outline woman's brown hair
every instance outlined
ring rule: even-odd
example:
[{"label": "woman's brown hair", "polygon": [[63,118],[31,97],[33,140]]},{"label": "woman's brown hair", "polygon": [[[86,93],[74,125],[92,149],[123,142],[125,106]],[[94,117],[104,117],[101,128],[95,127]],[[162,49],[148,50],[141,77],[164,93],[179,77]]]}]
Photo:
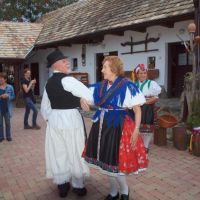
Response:
[{"label": "woman's brown hair", "polygon": [[24,72],[25,75],[29,70],[31,72],[30,68],[25,68],[23,72]]},{"label": "woman's brown hair", "polygon": [[0,78],[4,78],[6,81],[7,77],[7,74],[3,72],[0,72]]},{"label": "woman's brown hair", "polygon": [[102,64],[103,64],[107,61],[108,61],[110,65],[109,65],[112,72],[118,76],[124,76],[124,73],[123,64],[121,60],[118,56],[106,56],[103,61]]}]

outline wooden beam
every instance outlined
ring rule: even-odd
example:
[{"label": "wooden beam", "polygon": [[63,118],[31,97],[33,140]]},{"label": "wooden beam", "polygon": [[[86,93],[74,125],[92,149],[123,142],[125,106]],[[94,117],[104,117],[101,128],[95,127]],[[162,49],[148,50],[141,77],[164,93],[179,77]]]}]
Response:
[{"label": "wooden beam", "polygon": [[167,22],[163,22],[157,25],[163,26],[169,28],[174,28],[174,23],[176,22],[172,21],[165,21]]},{"label": "wooden beam", "polygon": [[58,42],[54,42],[46,44],[38,45],[34,48],[38,49],[55,48],[56,48],[60,46],[66,46],[70,47],[74,44],[89,44],[93,43],[93,44],[101,42],[104,40],[104,34],[100,33],[102,34],[95,34],[86,36],[82,36],[74,38],[63,40]]},{"label": "wooden beam", "polygon": [[[196,31],[196,35],[200,35],[200,23],[199,25],[200,21],[200,0],[193,0],[195,9],[195,17]],[[197,47],[195,51],[196,57],[197,71],[200,72],[200,45],[197,45]]]},{"label": "wooden beam", "polygon": [[200,1],[198,0],[193,0],[194,6],[196,8],[198,8],[200,3]]},{"label": "wooden beam", "polygon": [[159,51],[159,49],[152,49],[148,50],[136,51],[129,52],[121,53],[122,55],[131,54],[141,53],[148,52]]},{"label": "wooden beam", "polygon": [[94,36],[89,39],[90,43],[95,43],[93,44],[98,43],[99,43],[103,41],[104,39],[104,35],[96,35],[98,36]]},{"label": "wooden beam", "polygon": [[64,41],[61,42],[60,40],[59,42],[55,42],[46,44],[39,45],[34,48],[37,49],[43,49],[52,48],[56,48],[60,46],[72,47],[70,46],[73,46],[69,43],[67,43]]},{"label": "wooden beam", "polygon": [[164,26],[169,28],[173,28],[174,27],[174,23],[177,22],[186,20],[190,19],[194,19],[194,13],[192,12],[190,13],[189,13],[177,16],[171,17],[165,19],[161,19],[152,21],[146,21],[139,24],[134,24],[109,30],[101,30],[97,32],[93,33],[86,34],[81,36],[76,36],[72,38],[69,38],[58,41],[52,42],[45,44],[36,44],[36,48],[49,48],[53,47],[55,48],[59,46],[70,46],[73,44],[79,44],[98,43],[103,41],[106,34],[111,34],[116,35],[123,36],[125,31],[132,30],[130,31],[135,31],[144,33],[147,32],[147,27],[159,25]]},{"label": "wooden beam", "polygon": [[147,31],[146,27],[139,27],[136,26],[132,27],[128,27],[127,30],[139,32],[144,33]]},{"label": "wooden beam", "polygon": [[110,32],[109,30],[107,34],[119,36],[124,36],[124,30],[121,31],[117,30],[111,30]]},{"label": "wooden beam", "polygon": [[95,34],[91,36],[80,37],[72,39],[69,41],[73,44],[94,44],[102,42],[104,39],[104,35],[102,34]]},{"label": "wooden beam", "polygon": [[4,63],[13,64],[17,64],[22,63],[26,60],[24,59],[9,58],[0,58],[0,63]]}]

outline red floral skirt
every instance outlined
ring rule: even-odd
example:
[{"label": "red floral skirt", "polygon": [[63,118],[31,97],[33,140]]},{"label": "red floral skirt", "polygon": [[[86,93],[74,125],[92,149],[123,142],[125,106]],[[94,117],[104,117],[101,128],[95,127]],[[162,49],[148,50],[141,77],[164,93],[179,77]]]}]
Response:
[{"label": "red floral skirt", "polygon": [[139,133],[135,149],[132,149],[131,147],[131,143],[130,143],[132,131],[133,131],[135,127],[135,123],[128,117],[126,117],[124,123],[122,136],[120,141],[119,158],[119,171],[122,172],[126,173],[130,173],[142,170],[142,169],[147,168],[148,164],[147,154],[146,153],[142,138],[141,137]]},{"label": "red floral skirt", "polygon": [[116,127],[110,127],[104,122],[101,129],[98,121],[93,124],[90,133],[89,137],[86,144],[82,155],[86,161],[92,167],[99,168],[101,172],[106,173],[104,174],[112,175],[120,173],[127,174],[136,173],[141,171],[147,168],[148,162],[147,156],[143,142],[143,141],[139,133],[135,149],[132,149],[130,141],[132,132],[134,131],[135,125],[134,121],[128,116],[126,116],[120,126]]}]

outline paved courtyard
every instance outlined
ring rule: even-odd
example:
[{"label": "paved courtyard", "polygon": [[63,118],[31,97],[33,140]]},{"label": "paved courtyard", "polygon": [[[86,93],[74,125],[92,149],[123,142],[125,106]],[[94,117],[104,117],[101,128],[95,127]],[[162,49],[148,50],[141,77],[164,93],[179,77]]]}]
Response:
[{"label": "paved courtyard", "polygon": [[[40,131],[34,130],[23,130],[23,119],[24,109],[20,108],[15,108],[12,120],[13,141],[8,143],[5,139],[0,145],[0,200],[24,200],[22,199],[31,200],[35,199],[42,200],[54,200],[59,199],[57,192],[57,187],[53,184],[51,180],[46,180],[45,175],[44,148],[45,128],[45,123],[39,114],[39,123],[42,127]],[[200,200],[200,157],[196,157],[188,153],[188,151],[179,151],[173,147],[170,142],[166,147],[160,147],[152,145],[149,157],[150,161],[148,170],[141,174],[128,177],[128,180],[130,188],[130,200],[140,200]],[[87,182],[86,186],[88,190],[88,195],[81,199],[86,200],[103,200],[109,189],[109,185],[107,179],[95,170],[91,170],[91,175]],[[66,199],[72,200],[79,199],[77,196],[70,191]],[[85,118],[88,131],[90,129],[91,123],[89,118]]]}]

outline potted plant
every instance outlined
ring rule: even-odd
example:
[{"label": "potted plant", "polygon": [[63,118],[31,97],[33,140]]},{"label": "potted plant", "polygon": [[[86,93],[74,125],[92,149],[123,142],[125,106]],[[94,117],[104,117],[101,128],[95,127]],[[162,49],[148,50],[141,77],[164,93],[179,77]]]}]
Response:
[{"label": "potted plant", "polygon": [[188,128],[192,131],[191,140],[191,142],[190,149],[193,154],[197,156],[200,156],[200,99],[198,98],[197,98],[193,100],[192,105],[192,114],[188,116],[187,120],[187,124]]},{"label": "potted plant", "polygon": [[192,104],[191,108],[192,106],[192,111],[191,115],[188,115],[187,120],[187,125],[190,130],[191,130],[196,127],[199,127],[200,125],[200,99],[197,99],[197,98],[193,100]]}]

